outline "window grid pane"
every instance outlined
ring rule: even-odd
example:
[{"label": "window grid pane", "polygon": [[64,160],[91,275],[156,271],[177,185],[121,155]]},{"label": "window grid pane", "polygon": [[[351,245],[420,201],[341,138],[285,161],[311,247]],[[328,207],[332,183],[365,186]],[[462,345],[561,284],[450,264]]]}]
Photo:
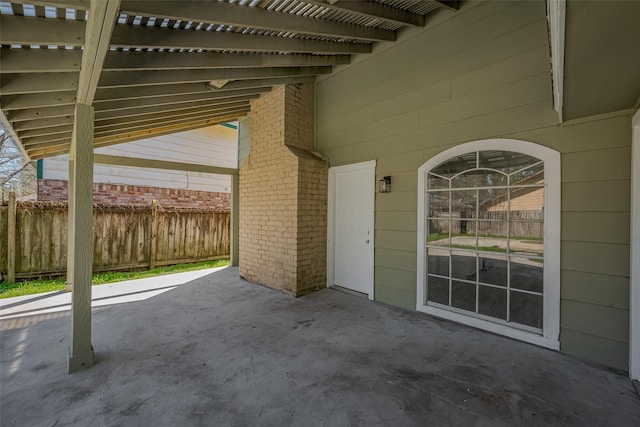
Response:
[{"label": "window grid pane", "polygon": [[[425,203],[427,238],[427,301],[450,307],[453,311],[461,311],[515,325],[519,324],[526,329],[542,330],[542,308],[544,236],[543,208],[544,202],[544,170],[542,161],[517,153],[503,152],[476,152],[451,159],[428,173]],[[486,171],[488,164],[481,165],[481,159],[494,162],[490,171]],[[451,247],[444,256],[442,249],[433,251],[437,248]]]}]

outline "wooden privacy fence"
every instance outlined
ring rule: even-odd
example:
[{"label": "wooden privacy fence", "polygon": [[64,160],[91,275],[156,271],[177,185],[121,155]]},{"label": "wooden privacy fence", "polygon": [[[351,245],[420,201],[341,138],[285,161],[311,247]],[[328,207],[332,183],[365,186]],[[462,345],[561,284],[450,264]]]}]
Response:
[{"label": "wooden privacy fence", "polygon": [[[230,251],[230,212],[186,209],[162,209],[154,203],[149,207],[95,206],[93,217],[93,235],[94,243],[93,268],[94,272],[150,268],[171,264],[228,258]],[[0,274],[10,280],[12,273],[18,278],[64,275],[66,271],[67,255],[67,204],[19,202],[12,207],[10,199],[9,205],[0,206]],[[15,221],[9,216],[14,213]]]},{"label": "wooden privacy fence", "polygon": [[[429,219],[429,233],[448,233],[450,225],[452,234],[475,234],[476,228],[479,235],[494,235],[499,236],[504,235],[507,231],[506,225],[508,221],[506,211],[495,211],[483,212],[480,221],[475,221],[476,212],[471,211],[467,212],[455,212],[451,215],[443,216],[442,219],[438,218]],[[544,223],[543,225],[544,213],[542,210],[531,210],[525,211],[509,211],[509,227],[511,236],[537,238],[543,238],[544,232]]]}]

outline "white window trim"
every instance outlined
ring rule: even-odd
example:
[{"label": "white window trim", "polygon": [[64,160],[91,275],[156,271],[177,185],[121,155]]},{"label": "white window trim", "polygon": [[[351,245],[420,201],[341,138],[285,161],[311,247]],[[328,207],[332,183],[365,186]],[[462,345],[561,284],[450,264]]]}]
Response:
[{"label": "white window trim", "polygon": [[333,234],[335,230],[335,186],[336,174],[340,173],[360,171],[367,171],[371,182],[372,202],[368,209],[369,215],[361,220],[366,222],[372,232],[369,239],[370,243],[368,246],[368,256],[371,261],[370,271],[362,272],[370,278],[367,295],[369,300],[374,300],[374,276],[375,262],[374,258],[375,236],[374,228],[375,222],[375,201],[376,183],[375,178],[376,160],[372,160],[363,162],[329,168],[328,181],[327,226],[327,283],[326,287],[331,287],[335,281],[335,267],[334,263],[335,245],[335,238]]},{"label": "white window trim", "polygon": [[630,288],[630,361],[629,375],[632,380],[640,381],[640,111],[637,111],[632,120],[632,160],[631,183],[631,219]]},{"label": "white window trim", "polygon": [[[560,153],[547,147],[525,141],[510,139],[487,139],[459,145],[438,154],[422,165],[418,171],[417,276],[417,310],[429,314],[551,349],[559,350],[560,316],[560,236],[561,208]],[[517,152],[532,156],[544,161],[545,184],[544,233],[544,249],[545,257],[543,299],[543,331],[541,335],[517,329],[482,319],[427,305],[425,295],[426,282],[425,278],[426,266],[425,217],[425,173],[448,159],[470,152],[486,150],[500,150]]]}]

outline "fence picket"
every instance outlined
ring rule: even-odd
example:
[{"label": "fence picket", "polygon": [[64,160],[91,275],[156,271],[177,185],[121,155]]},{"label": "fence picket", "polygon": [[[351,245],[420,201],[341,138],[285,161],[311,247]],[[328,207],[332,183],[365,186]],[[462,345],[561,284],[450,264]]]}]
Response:
[{"label": "fence picket", "polygon": [[[229,256],[228,230],[230,217],[229,212],[194,210],[164,210],[151,206],[147,208],[102,207],[94,209],[94,244],[93,271],[101,271],[148,267],[155,265],[167,265],[184,261],[208,260]],[[58,203],[17,202],[16,206],[14,247],[15,251],[15,278],[64,275],[66,268],[67,246],[67,207]],[[8,242],[9,233],[8,208],[0,206],[0,241]],[[8,272],[9,251],[0,250],[3,259],[0,262],[0,273],[4,277]]]}]

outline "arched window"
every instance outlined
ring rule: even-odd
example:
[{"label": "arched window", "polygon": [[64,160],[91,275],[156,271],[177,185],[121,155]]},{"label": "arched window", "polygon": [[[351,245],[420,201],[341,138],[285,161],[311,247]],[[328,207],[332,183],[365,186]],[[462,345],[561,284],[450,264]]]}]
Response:
[{"label": "arched window", "polygon": [[419,169],[417,310],[550,348],[559,349],[560,199],[560,156],[558,152],[536,144],[510,139],[493,139],[462,144],[433,157]]}]

